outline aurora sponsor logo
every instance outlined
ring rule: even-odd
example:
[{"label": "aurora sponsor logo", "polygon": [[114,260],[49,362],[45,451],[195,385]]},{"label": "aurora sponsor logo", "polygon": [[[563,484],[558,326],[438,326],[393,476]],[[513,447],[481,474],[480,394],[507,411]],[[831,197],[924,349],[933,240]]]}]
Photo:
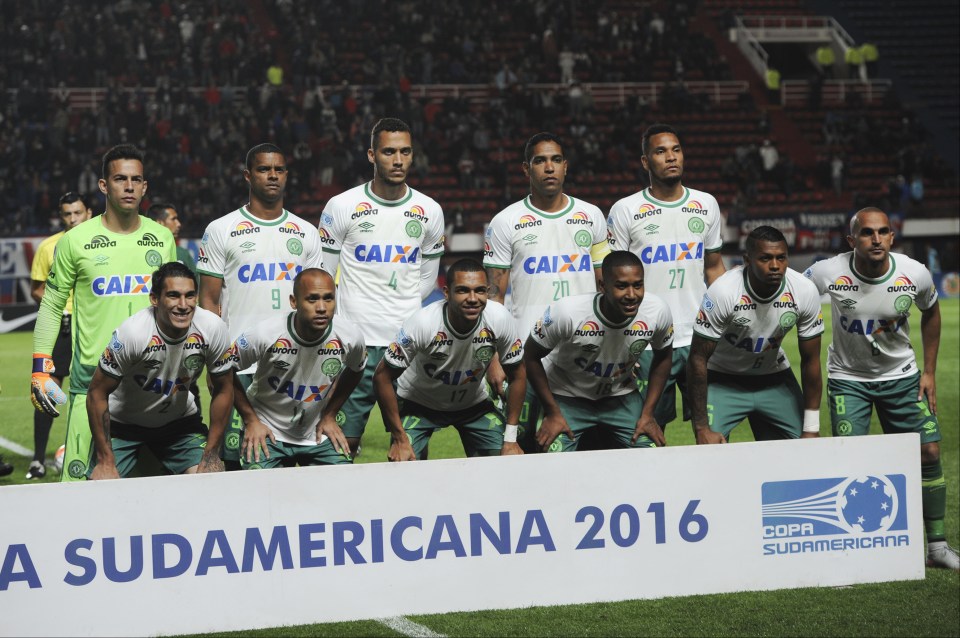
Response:
[{"label": "aurora sponsor logo", "polygon": [[517,224],[514,225],[515,230],[519,230],[523,229],[542,225],[542,220],[538,219],[533,215],[529,214],[524,214],[526,215],[521,216]]},{"label": "aurora sponsor logo", "polygon": [[166,350],[166,344],[159,335],[153,335],[146,346],[143,351],[145,353],[153,353]]},{"label": "aurora sponsor logo", "polygon": [[734,311],[753,310],[757,310],[757,305],[747,294],[742,294],[738,302],[733,308]]},{"label": "aurora sponsor logo", "polygon": [[372,207],[372,205],[368,202],[361,202],[355,207],[355,211],[351,216],[351,220],[378,214],[378,209]]},{"label": "aurora sponsor logo", "polygon": [[695,323],[699,326],[702,326],[709,329],[712,327],[708,319],[706,314],[702,308],[698,312]]},{"label": "aurora sponsor logo", "polygon": [[628,328],[623,331],[624,336],[634,336],[650,338],[654,335],[654,330],[650,329],[647,323],[641,320],[637,320]]},{"label": "aurora sponsor logo", "polygon": [[834,283],[828,286],[828,290],[835,291],[859,291],[859,285],[854,284],[852,279],[848,276],[844,275],[836,279]]},{"label": "aurora sponsor logo", "polygon": [[487,343],[495,341],[496,337],[493,331],[486,327],[483,327],[472,340],[473,343]]},{"label": "aurora sponsor logo", "polygon": [[149,294],[151,275],[134,275],[115,275],[107,277],[97,277],[91,283],[91,290],[94,295],[100,297],[118,295],[132,295]]},{"label": "aurora sponsor logo", "polygon": [[317,352],[318,355],[329,356],[338,356],[343,354],[344,350],[342,343],[339,339],[334,338],[323,345]]},{"label": "aurora sponsor logo", "polygon": [[902,275],[897,278],[892,286],[887,287],[887,292],[905,292],[909,291],[914,292],[918,290],[911,280],[905,276]]},{"label": "aurora sponsor logo", "polygon": [[574,332],[574,336],[603,336],[605,333],[604,329],[595,321],[591,320],[585,320]]},{"label": "aurora sponsor logo", "polygon": [[593,226],[593,222],[585,212],[578,211],[565,221],[566,224],[571,225],[586,225]]},{"label": "aurora sponsor logo", "polygon": [[154,234],[150,233],[145,233],[142,237],[137,243],[139,246],[146,247],[161,247],[164,245]]},{"label": "aurora sponsor logo", "polygon": [[194,332],[189,334],[184,344],[184,350],[203,350],[209,348],[209,346],[205,341],[203,337],[200,333]]},{"label": "aurora sponsor logo", "polygon": [[320,228],[319,233],[321,244],[326,245],[333,245],[336,241],[325,228]]},{"label": "aurora sponsor logo", "polygon": [[268,353],[275,354],[290,354],[295,355],[299,352],[298,348],[294,347],[292,342],[286,338],[280,338],[268,349]]},{"label": "aurora sponsor logo", "polygon": [[97,235],[92,237],[90,243],[85,244],[83,249],[92,250],[116,247],[118,242],[109,239],[109,238],[103,235]]},{"label": "aurora sponsor logo", "polygon": [[425,223],[430,219],[426,214],[424,208],[418,205],[414,205],[410,210],[403,212],[404,217],[411,218],[419,221]]},{"label": "aurora sponsor logo", "polygon": [[522,342],[520,339],[516,339],[510,347],[507,354],[503,357],[503,361],[506,362],[511,361],[521,356],[522,356]]},{"label": "aurora sponsor logo", "polygon": [[696,200],[691,200],[688,205],[681,208],[682,212],[703,215],[708,215],[708,210],[703,207],[702,203]]},{"label": "aurora sponsor logo", "polygon": [[247,220],[240,222],[230,234],[230,237],[235,237],[258,233],[260,232],[260,227]]},{"label": "aurora sponsor logo", "polygon": [[305,233],[301,231],[300,227],[296,223],[288,221],[277,229],[280,233],[289,234],[295,235],[301,238],[305,238]]},{"label": "aurora sponsor logo", "polygon": [[781,295],[779,299],[772,304],[774,308],[796,308],[796,304],[793,296],[791,292],[786,292]]},{"label": "aurora sponsor logo", "polygon": [[450,346],[454,343],[449,337],[445,331],[438,331],[433,340],[432,341],[432,345],[435,347],[446,346]]},{"label": "aurora sponsor logo", "polygon": [[644,203],[638,210],[638,212],[633,215],[633,220],[639,220],[656,215],[662,214],[662,209],[654,206],[648,203]]}]

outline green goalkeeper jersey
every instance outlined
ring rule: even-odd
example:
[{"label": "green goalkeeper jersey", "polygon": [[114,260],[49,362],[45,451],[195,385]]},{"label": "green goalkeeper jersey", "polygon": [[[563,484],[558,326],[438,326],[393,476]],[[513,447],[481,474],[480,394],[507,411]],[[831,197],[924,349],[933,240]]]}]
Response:
[{"label": "green goalkeeper jersey", "polygon": [[113,331],[127,318],[149,305],[150,280],[153,273],[161,264],[176,260],[176,244],[171,231],[148,218],[140,216],[140,228],[130,234],[118,234],[105,228],[100,215],[79,225],[64,235],[58,244],[37,319],[34,337],[34,352],[50,354],[59,330],[62,311],[70,291],[74,291],[72,336],[73,354],[70,378],[70,393],[85,394],[100,356],[110,339]]}]

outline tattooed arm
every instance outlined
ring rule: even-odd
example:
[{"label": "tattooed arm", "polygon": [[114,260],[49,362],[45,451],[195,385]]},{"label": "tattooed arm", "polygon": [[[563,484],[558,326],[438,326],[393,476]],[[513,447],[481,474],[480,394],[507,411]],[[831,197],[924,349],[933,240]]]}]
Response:
[{"label": "tattooed arm", "polygon": [[120,478],[116,465],[111,443],[110,424],[110,417],[108,407],[108,396],[119,386],[120,380],[104,373],[101,369],[97,368],[94,373],[87,396],[86,404],[89,424],[91,430],[97,463],[90,476],[91,480]]}]

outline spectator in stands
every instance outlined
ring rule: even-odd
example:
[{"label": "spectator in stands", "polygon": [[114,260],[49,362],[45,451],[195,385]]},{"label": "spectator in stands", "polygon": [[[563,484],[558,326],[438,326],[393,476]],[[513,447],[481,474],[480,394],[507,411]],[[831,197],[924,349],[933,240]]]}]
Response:
[{"label": "spectator in stands", "polygon": [[775,175],[780,159],[779,153],[776,147],[769,139],[765,139],[762,145],[758,151],[761,159],[764,176],[768,181],[775,181]]}]

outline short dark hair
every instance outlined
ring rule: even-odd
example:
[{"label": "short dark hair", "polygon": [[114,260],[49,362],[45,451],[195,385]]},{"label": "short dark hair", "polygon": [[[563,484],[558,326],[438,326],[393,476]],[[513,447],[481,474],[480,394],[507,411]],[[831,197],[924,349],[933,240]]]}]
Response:
[{"label": "short dark hair", "polygon": [[403,121],[397,118],[387,117],[379,120],[374,126],[371,133],[371,138],[370,147],[375,151],[379,145],[379,133],[384,132],[400,132],[411,133],[410,127]]},{"label": "short dark hair", "polygon": [[643,263],[635,253],[625,250],[617,250],[611,252],[604,258],[601,268],[601,275],[605,282],[613,277],[613,269],[621,267],[638,267],[643,271]]},{"label": "short dark hair", "polygon": [[755,228],[750,232],[745,242],[745,249],[748,254],[753,254],[757,248],[757,244],[761,242],[768,242],[775,243],[782,242],[786,243],[786,239],[782,232],[774,227],[767,225],[763,225]]},{"label": "short dark hair", "polygon": [[76,192],[72,191],[67,191],[59,200],[58,205],[61,206],[74,203],[80,200],[86,208],[86,203],[80,194]]},{"label": "short dark hair", "polygon": [[195,290],[198,288],[197,276],[188,266],[176,261],[163,263],[152,275],[151,280],[151,295],[158,297],[163,293],[167,278],[182,278],[191,279],[194,283]]},{"label": "short dark hair", "polygon": [[323,269],[313,267],[311,268],[306,268],[297,273],[293,281],[293,295],[298,298],[300,293],[301,281],[304,276],[308,274],[321,274],[333,280],[332,276]]},{"label": "short dark hair", "polygon": [[176,211],[176,207],[174,205],[162,202],[157,202],[150,206],[147,211],[146,216],[155,221],[161,224],[169,216],[167,211],[170,209]]},{"label": "short dark hair", "polygon": [[455,277],[458,273],[481,272],[485,274],[485,270],[480,262],[471,258],[461,258],[446,269],[446,281],[448,286],[452,286]]},{"label": "short dark hair", "polygon": [[541,132],[532,136],[526,143],[524,147],[524,162],[529,163],[530,159],[532,158],[535,147],[540,143],[545,142],[552,142],[556,144],[560,147],[562,152],[564,147],[561,139],[557,135],[547,132]]},{"label": "short dark hair", "polygon": [[245,159],[245,166],[248,170],[252,168],[255,156],[261,154],[267,154],[274,153],[283,156],[284,154],[282,150],[277,146],[271,143],[261,143],[251,148],[247,153]]},{"label": "short dark hair", "polygon": [[142,165],[144,162],[144,153],[132,144],[120,144],[111,148],[102,156],[101,178],[106,179],[110,176],[109,171],[109,166],[111,162],[119,160],[134,160],[139,161]]},{"label": "short dark hair", "polygon": [[645,157],[649,152],[650,140],[653,136],[666,133],[674,135],[677,138],[678,142],[681,141],[676,129],[669,125],[660,123],[654,123],[647,128],[644,132],[641,139],[642,152]]}]

